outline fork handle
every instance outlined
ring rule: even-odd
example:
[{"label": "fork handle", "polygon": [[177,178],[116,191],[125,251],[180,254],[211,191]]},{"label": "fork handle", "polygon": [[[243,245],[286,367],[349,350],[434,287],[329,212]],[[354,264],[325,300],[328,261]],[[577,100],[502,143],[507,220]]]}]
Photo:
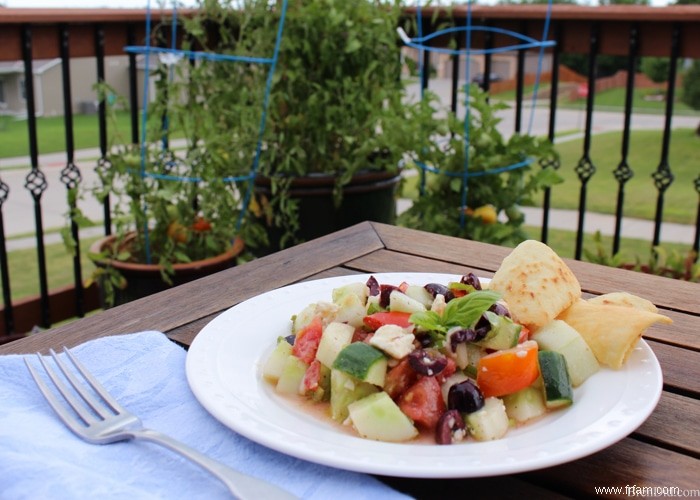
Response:
[{"label": "fork handle", "polygon": [[298,498],[288,492],[268,482],[240,473],[186,445],[162,433],[148,429],[130,431],[134,438],[146,440],[163,446],[179,454],[195,463],[215,476],[224,483],[233,495],[241,500],[254,499],[258,500],[262,498],[268,500],[289,500]]}]

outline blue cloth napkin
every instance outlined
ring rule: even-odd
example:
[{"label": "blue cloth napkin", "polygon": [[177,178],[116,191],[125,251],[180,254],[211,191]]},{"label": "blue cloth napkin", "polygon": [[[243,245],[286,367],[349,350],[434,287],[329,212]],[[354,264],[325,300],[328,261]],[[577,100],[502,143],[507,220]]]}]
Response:
[{"label": "blue cloth napkin", "polygon": [[[79,499],[84,498],[117,499],[197,499],[230,498],[228,490],[215,478],[188,461],[160,446],[140,440],[106,445],[93,445],[80,440],[62,424],[39,392],[26,367],[22,355],[0,356],[0,499]],[[152,331],[93,340],[71,350],[121,404],[140,417],[146,427],[163,432],[240,471],[273,482],[303,499],[374,499],[407,498],[370,476],[322,466],[277,453],[236,434],[213,418],[196,400],[187,383],[185,372],[186,352],[159,332]]]}]

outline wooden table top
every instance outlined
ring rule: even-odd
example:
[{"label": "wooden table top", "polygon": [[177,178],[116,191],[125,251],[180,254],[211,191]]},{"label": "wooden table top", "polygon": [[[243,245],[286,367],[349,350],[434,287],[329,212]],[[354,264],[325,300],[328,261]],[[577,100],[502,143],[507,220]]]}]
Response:
[{"label": "wooden table top", "polygon": [[[700,370],[700,285],[571,260],[567,260],[587,295],[624,290],[647,298],[675,322],[671,325],[653,325],[644,337],[660,362],[664,378],[663,394],[656,409],[644,424],[626,438],[604,450],[573,462],[533,472],[495,478],[435,480],[395,478],[381,478],[387,483],[418,498],[437,498],[466,492],[499,497],[580,497],[584,496],[625,497],[630,492],[653,491],[636,489],[674,487],[681,491],[692,490],[700,497]],[[203,326],[224,310],[251,297],[299,281],[357,273],[402,272],[469,273],[491,277],[511,249],[375,223],[365,222],[324,237],[125,305],[1,346],[0,354],[29,353],[78,344],[97,337],[147,330],[159,330],[178,343],[188,346]],[[601,494],[595,487],[621,487],[620,494]]]}]

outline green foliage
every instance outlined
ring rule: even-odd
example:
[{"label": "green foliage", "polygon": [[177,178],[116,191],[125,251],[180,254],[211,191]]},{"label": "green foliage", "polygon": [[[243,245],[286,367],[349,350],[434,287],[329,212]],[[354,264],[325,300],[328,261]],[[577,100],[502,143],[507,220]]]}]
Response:
[{"label": "green foliage", "polygon": [[[97,262],[105,259],[161,265],[164,280],[168,282],[173,271],[173,264],[196,261],[222,254],[228,249],[236,236],[242,237],[247,247],[253,247],[265,239],[265,234],[255,218],[248,215],[244,204],[259,133],[267,68],[238,62],[199,60],[192,62],[188,58],[167,57],[153,64],[152,77],[155,81],[155,91],[149,105],[144,144],[131,144],[118,132],[107,156],[108,168],[98,169],[100,182],[89,189],[100,202],[109,196],[113,208],[112,219],[117,239],[114,246],[93,257]],[[275,41],[262,35],[277,25],[279,14],[264,1],[249,1],[244,9],[235,9],[216,1],[204,0],[193,18],[184,21],[183,35],[186,49],[236,55],[270,55]],[[109,86],[103,85],[97,88],[100,99],[106,103],[112,126],[117,126],[116,111],[126,106]],[[103,282],[112,287],[123,286],[123,281],[111,270],[97,270],[105,274]],[[171,147],[173,135],[184,136],[185,148],[176,150]],[[236,227],[243,210],[242,227]],[[74,219],[81,221],[80,213],[73,213]],[[168,31],[155,28],[154,34]]]},{"label": "green foliage", "polygon": [[655,275],[694,282],[700,282],[700,265],[697,261],[697,254],[690,249],[686,254],[674,249],[669,250],[660,244],[651,248],[647,259],[636,258],[631,262],[620,253],[612,255],[607,250],[602,243],[602,236],[598,230],[593,239],[595,251],[584,249],[584,257],[590,262],[613,267],[624,268]]},{"label": "green foliage", "polygon": [[684,103],[696,110],[700,110],[700,60],[695,60],[685,73],[683,81],[683,94],[682,98]]},{"label": "green foliage", "polygon": [[[538,168],[536,159],[551,160],[555,154],[548,140],[525,135],[516,134],[506,141],[496,127],[500,120],[494,113],[506,106],[501,103],[490,103],[487,99],[488,95],[473,84],[469,92],[469,108],[468,149],[464,146],[465,133],[463,121],[450,112],[439,113],[432,103],[437,99],[429,93],[420,105],[419,121],[423,127],[423,132],[414,148],[419,175],[425,175],[423,192],[410,208],[399,216],[398,224],[433,232],[504,245],[511,245],[528,238],[522,227],[524,216],[517,206],[532,202],[531,196],[542,188],[558,183],[560,179],[552,168]],[[487,173],[524,161],[532,161],[524,167],[497,173]],[[467,171],[471,174],[485,173],[464,179],[465,154],[469,154]],[[425,172],[419,167],[420,163],[443,173]],[[466,181],[466,205],[462,200],[462,183]]]},{"label": "green foliage", "polygon": [[665,57],[647,57],[642,59],[641,64],[641,71],[655,83],[662,83],[668,80],[670,65],[670,59]]},{"label": "green foliage", "polygon": [[257,203],[271,225],[286,231],[285,243],[294,242],[298,221],[297,205],[289,196],[289,185],[294,178],[311,174],[326,174],[335,176],[335,202],[340,203],[343,188],[355,174],[363,170],[398,171],[399,160],[415,135],[417,128],[402,100],[405,95],[404,84],[401,79],[402,63],[396,27],[399,23],[400,2],[383,2],[371,0],[290,0],[288,8],[284,35],[269,108],[261,173],[272,180],[272,200],[258,199]]}]

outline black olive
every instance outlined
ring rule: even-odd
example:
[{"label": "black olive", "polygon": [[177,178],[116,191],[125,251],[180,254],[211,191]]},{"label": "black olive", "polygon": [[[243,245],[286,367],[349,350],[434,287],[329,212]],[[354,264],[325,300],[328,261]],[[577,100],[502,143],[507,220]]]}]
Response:
[{"label": "black olive", "polygon": [[439,294],[443,295],[445,302],[448,302],[454,298],[454,294],[449,288],[444,285],[435,283],[429,283],[423,287],[435,298]]},{"label": "black olive", "polygon": [[453,409],[465,413],[471,413],[481,409],[484,405],[484,397],[482,393],[475,383],[468,379],[450,387],[448,394],[448,409]]},{"label": "black olive", "polygon": [[462,441],[467,436],[467,429],[463,418],[459,411],[453,409],[443,413],[437,423],[435,438],[437,444],[444,445],[451,444]]},{"label": "black olive", "polygon": [[293,346],[295,341],[296,335],[292,334],[285,337],[285,341],[289,343],[289,344]]},{"label": "black olive", "polygon": [[434,343],[432,338],[429,334],[425,333],[420,333],[415,336],[417,340],[421,347],[425,348],[427,347],[431,347]]},{"label": "black olive", "polygon": [[508,310],[503,304],[499,303],[495,303],[490,309],[489,307],[489,311],[493,312],[498,315],[510,318],[510,314]]},{"label": "black olive", "polygon": [[366,283],[369,289],[369,294],[370,296],[374,296],[379,295],[379,293],[380,287],[378,282],[374,276],[370,276]]},{"label": "black olive", "polygon": [[460,281],[462,284],[466,284],[472,286],[476,290],[482,290],[479,278],[473,273],[469,273],[463,276]]},{"label": "black olive", "polygon": [[447,357],[435,349],[417,349],[410,353],[408,357],[409,364],[413,370],[420,374],[428,376],[433,376],[442,372],[447,365]]},{"label": "black olive", "polygon": [[382,284],[378,286],[380,291],[379,296],[380,296],[379,303],[380,307],[384,308],[388,308],[390,303],[390,296],[393,291],[398,289],[398,287],[391,285],[386,284]]},{"label": "black olive", "polygon": [[450,347],[452,352],[456,352],[457,345],[461,343],[472,342],[479,340],[476,330],[469,328],[454,327],[448,331],[446,336]]}]

